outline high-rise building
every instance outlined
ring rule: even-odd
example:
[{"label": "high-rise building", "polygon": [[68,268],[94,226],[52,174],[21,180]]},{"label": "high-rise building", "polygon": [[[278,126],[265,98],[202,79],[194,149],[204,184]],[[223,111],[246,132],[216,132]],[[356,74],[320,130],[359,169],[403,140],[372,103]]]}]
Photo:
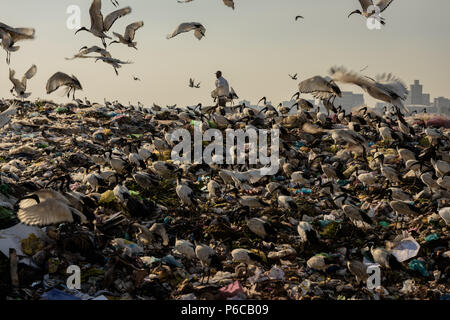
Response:
[{"label": "high-rise building", "polygon": [[434,106],[436,109],[438,113],[443,114],[450,115],[450,99],[449,99],[442,97],[438,97],[440,98],[435,98],[434,102]]},{"label": "high-rise building", "polygon": [[419,80],[415,80],[413,85],[410,86],[411,98],[410,104],[413,105],[423,105],[423,87],[424,86],[420,85]]},{"label": "high-rise building", "polygon": [[431,105],[431,101],[430,94],[423,94],[422,98],[423,102],[424,105],[429,106]]}]

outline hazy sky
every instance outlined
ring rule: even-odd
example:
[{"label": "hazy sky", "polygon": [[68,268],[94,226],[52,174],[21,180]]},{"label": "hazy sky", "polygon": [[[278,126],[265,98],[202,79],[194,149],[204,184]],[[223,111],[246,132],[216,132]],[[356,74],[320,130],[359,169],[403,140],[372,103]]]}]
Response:
[{"label": "hazy sky", "polygon": [[[139,51],[120,45],[112,46],[109,50],[115,58],[134,61],[134,65],[125,65],[116,76],[111,66],[88,59],[65,61],[83,46],[101,45],[101,40],[85,32],[77,35],[66,27],[68,5],[79,5],[82,10],[82,26],[91,27],[88,12],[91,0],[1,0],[0,22],[16,27],[36,27],[36,40],[21,42],[19,52],[13,53],[11,65],[20,77],[34,62],[38,67],[38,74],[27,85],[33,99],[38,97],[66,100],[56,93],[48,97],[45,91],[45,82],[56,71],[77,75],[85,90],[77,93],[77,97],[98,101],[118,99],[124,103],[140,101],[148,105],[154,102],[161,104],[193,105],[199,102],[211,104],[210,92],[214,89],[215,72],[220,69],[241,98],[255,102],[264,95],[275,103],[289,98],[297,89],[298,81],[290,80],[288,73],[299,73],[299,81],[315,75],[326,75],[331,66],[340,64],[357,71],[369,65],[364,73],[369,76],[391,71],[409,85],[415,79],[420,79],[432,98],[439,96],[450,96],[450,18],[450,0],[395,0],[383,15],[388,25],[381,30],[369,30],[364,19],[356,14],[347,20],[348,13],[359,8],[359,1],[353,0],[235,0],[236,10],[226,7],[221,0],[196,0],[182,5],[175,0],[119,0],[121,7],[129,5],[134,9],[131,14],[118,20],[111,30],[123,33],[127,24],[143,19],[146,25],[136,33]],[[200,22],[207,28],[206,37],[199,41],[189,32],[167,41],[166,36],[182,22]],[[5,53],[0,47],[0,97],[11,97],[9,91],[12,86],[8,79],[8,67],[5,61]],[[190,76],[202,82],[202,89],[190,89],[187,85]],[[104,17],[115,9],[109,0],[102,0]],[[294,18],[298,13],[306,18],[295,23]],[[132,74],[140,77],[142,82],[132,81]],[[342,87],[360,93],[358,87]]]}]

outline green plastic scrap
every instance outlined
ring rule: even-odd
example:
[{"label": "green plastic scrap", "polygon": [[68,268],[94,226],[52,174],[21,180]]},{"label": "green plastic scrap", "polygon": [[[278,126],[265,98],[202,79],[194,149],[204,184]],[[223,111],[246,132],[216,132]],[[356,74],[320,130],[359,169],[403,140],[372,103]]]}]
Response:
[{"label": "green plastic scrap", "polygon": [[429,275],[424,262],[416,259],[413,259],[409,264],[409,269],[411,270],[420,272],[424,277],[427,277]]},{"label": "green plastic scrap", "polygon": [[379,223],[382,227],[387,228],[389,227],[389,223],[385,221],[380,221]]},{"label": "green plastic scrap", "polygon": [[437,240],[439,239],[439,235],[436,233],[432,233],[434,234],[431,234],[425,237],[425,239],[427,242],[431,242],[432,241]]}]

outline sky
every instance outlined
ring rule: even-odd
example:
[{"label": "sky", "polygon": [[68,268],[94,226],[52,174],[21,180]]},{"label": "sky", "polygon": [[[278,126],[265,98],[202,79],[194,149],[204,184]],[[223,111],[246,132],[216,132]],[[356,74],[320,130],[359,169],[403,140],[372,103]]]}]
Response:
[{"label": "sky", "polygon": [[[211,92],[214,88],[215,72],[220,69],[240,97],[255,103],[264,95],[275,104],[287,100],[296,92],[300,81],[316,75],[326,76],[330,67],[340,64],[356,71],[368,66],[364,74],[371,77],[384,72],[391,72],[402,79],[408,85],[419,78],[424,85],[424,92],[431,94],[432,99],[441,96],[450,97],[450,18],[450,0],[395,0],[383,14],[387,24],[382,30],[369,30],[363,17],[357,15],[347,18],[349,12],[360,8],[358,0],[235,0],[236,10],[226,7],[221,0],[196,0],[182,5],[175,0],[119,0],[120,6],[131,6],[134,12],[116,21],[111,31],[123,33],[127,25],[142,19],[146,25],[136,33],[139,51],[121,45],[113,45],[109,49],[113,57],[134,62],[121,68],[117,77],[111,66],[89,59],[67,61],[64,57],[71,57],[83,46],[101,45],[101,40],[88,33],[75,34],[65,24],[70,15],[65,12],[70,5],[80,5],[82,26],[90,27],[89,8],[91,0],[1,0],[0,22],[16,27],[35,27],[36,40],[19,42],[20,50],[12,55],[10,66],[6,65],[6,54],[0,47],[0,97],[11,98],[8,70],[11,66],[20,78],[33,63],[38,67],[37,76],[28,82],[28,91],[33,93],[30,99],[38,98],[70,101],[60,94],[46,95],[45,88],[46,80],[57,71],[76,75],[83,86],[83,92],[77,92],[77,98],[88,97],[91,101],[118,100],[125,104],[136,103],[185,106],[200,103],[212,105]],[[206,28],[206,37],[199,42],[190,31],[167,41],[166,36],[182,22],[201,22]],[[103,0],[102,12],[105,16],[116,9],[109,0]],[[188,83],[190,76],[201,83],[201,89],[189,89]],[[354,86],[340,86],[344,90],[362,93],[361,89]],[[299,81],[293,81],[287,76],[298,72]],[[295,22],[295,15],[303,15],[306,19]],[[133,75],[141,78],[141,83],[132,79]],[[374,100],[366,97],[366,103],[373,104]]]}]

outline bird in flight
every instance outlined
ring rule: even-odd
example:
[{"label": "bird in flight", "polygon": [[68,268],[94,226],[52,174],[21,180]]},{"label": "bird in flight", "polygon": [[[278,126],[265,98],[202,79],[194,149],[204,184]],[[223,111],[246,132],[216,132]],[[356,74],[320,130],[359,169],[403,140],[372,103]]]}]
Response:
[{"label": "bird in flight", "polygon": [[93,0],[93,1],[90,7],[89,12],[91,19],[91,25],[90,29],[83,27],[76,31],[75,34],[81,31],[86,31],[101,39],[103,44],[105,48],[107,47],[105,39],[110,39],[112,38],[105,34],[105,32],[108,32],[116,21],[118,19],[126,15],[130,14],[132,10],[130,6],[122,9],[117,10],[111,13],[104,18],[103,17],[101,10],[102,3],[101,0]]},{"label": "bird in flight", "polygon": [[195,80],[191,78],[190,77],[189,83],[189,87],[192,88],[200,88],[200,83],[201,85],[200,81],[196,86],[194,82]]},{"label": "bird in flight", "polygon": [[123,36],[119,33],[113,32],[113,35],[117,37],[118,41],[116,40],[111,42],[110,45],[116,43],[121,43],[126,45],[137,50],[137,46],[136,48],[137,42],[133,41],[135,37],[135,32],[143,26],[144,26],[144,22],[143,21],[139,21],[134,23],[130,24],[126,27],[125,33]]},{"label": "bird in flight", "polygon": [[351,71],[347,71],[344,67],[334,67],[330,69],[330,74],[333,80],[345,83],[352,84],[359,86],[371,96],[376,99],[389,103],[409,114],[409,110],[405,107],[403,102],[407,99],[409,93],[404,82],[391,74],[383,74],[376,77],[376,80],[370,78],[366,76],[360,75]]},{"label": "bird in flight", "polygon": [[300,19],[304,19],[304,17],[299,15],[297,17],[296,15],[295,21],[298,21]]},{"label": "bird in flight", "polygon": [[89,47],[85,46],[80,49],[79,53],[75,55],[71,58],[66,58],[66,60],[73,60],[77,58],[89,58],[88,54],[93,53],[97,53],[104,57],[111,58],[111,54],[106,50],[97,46],[93,46],[88,48]]},{"label": "bird in flight", "polygon": [[297,73],[294,75],[290,75],[289,73],[289,77],[293,80],[299,80],[297,78],[298,74]]},{"label": "bird in flight", "polygon": [[67,98],[68,97],[70,97],[70,92],[73,91],[73,100],[75,100],[75,91],[78,90],[82,90],[82,87],[78,79],[74,76],[70,76],[66,74],[61,72],[57,72],[49,79],[46,86],[47,94],[50,94],[55,91],[59,88],[62,87],[66,87]]},{"label": "bird in flight", "polygon": [[25,40],[33,40],[35,37],[35,28],[14,28],[0,22],[0,38],[2,41],[0,44],[2,48],[6,51],[7,54],[6,61],[9,66],[10,63],[11,53],[19,50],[21,46],[16,46],[15,44],[20,41]]},{"label": "bird in flight", "polygon": [[188,32],[190,31],[194,31],[194,36],[199,40],[200,40],[204,37],[205,37],[206,28],[201,24],[196,22],[191,22],[189,23],[183,23],[178,26],[171,34],[167,36],[167,39],[170,39],[182,33]]},{"label": "bird in flight", "polygon": [[17,96],[18,97],[24,99],[28,98],[31,94],[32,93],[29,93],[25,92],[27,88],[27,80],[28,80],[32,79],[35,75],[37,71],[37,69],[36,65],[32,65],[30,69],[25,73],[21,80],[19,80],[14,77],[15,75],[15,71],[11,69],[9,71],[9,78],[11,82],[12,82],[14,86],[13,87],[10,91],[14,96],[14,91],[16,92]]},{"label": "bird in flight", "polygon": [[359,0],[362,10],[356,10],[350,13],[348,17],[348,19],[351,15],[355,14],[359,14],[367,18],[370,18],[374,16],[376,18],[380,19],[380,23],[385,26],[385,23],[384,18],[380,17],[379,14],[385,11],[390,5],[393,1],[394,0],[378,0],[375,4],[373,0]]},{"label": "bird in flight", "polygon": [[136,81],[141,81],[141,79],[135,76],[133,76],[133,80]]}]

